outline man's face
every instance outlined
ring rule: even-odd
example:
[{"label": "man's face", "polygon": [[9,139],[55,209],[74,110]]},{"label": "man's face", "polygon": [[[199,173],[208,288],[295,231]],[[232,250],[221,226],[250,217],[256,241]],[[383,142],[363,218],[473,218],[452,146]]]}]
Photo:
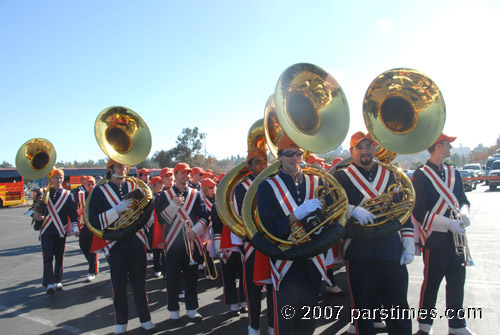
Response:
[{"label": "man's face", "polygon": [[445,140],[443,140],[437,144],[437,151],[438,149],[440,153],[443,158],[443,159],[451,156],[451,150],[452,146],[450,142]]},{"label": "man's face", "polygon": [[249,168],[253,175],[256,176],[265,169],[268,165],[268,161],[266,156],[260,155],[251,159],[250,163],[249,164]]},{"label": "man's face", "polygon": [[215,193],[215,186],[209,186],[211,187],[206,187],[206,189],[205,193],[207,197],[212,198],[214,197]]},{"label": "man's face", "polygon": [[165,187],[169,188],[173,186],[174,179],[172,174],[168,174],[170,175],[164,175],[162,178],[162,182]]},{"label": "man's face", "polygon": [[189,180],[190,173],[187,171],[182,171],[184,172],[178,171],[176,172],[175,173],[175,177],[176,183],[178,183],[181,185],[187,185],[187,184]]},{"label": "man's face", "polygon": [[63,180],[64,182],[64,177],[60,175],[55,175],[51,177],[51,180],[54,188],[61,188],[62,186]]},{"label": "man's face", "polygon": [[158,182],[156,183],[152,186],[152,190],[153,194],[157,194],[158,193],[162,190],[163,184]]},{"label": "man's face", "polygon": [[288,148],[283,150],[282,154],[279,157],[280,162],[281,160],[283,170],[289,173],[294,174],[298,173],[300,170],[300,163],[302,162],[303,158],[304,151],[300,149],[294,148]]},{"label": "man's face", "polygon": [[92,191],[95,185],[93,181],[87,181],[89,182],[85,182],[83,185],[86,191],[89,193]]},{"label": "man's face", "polygon": [[115,163],[112,168],[113,174],[115,174],[119,176],[125,176],[127,175],[128,165],[124,164],[123,164]]},{"label": "man's face", "polygon": [[194,173],[192,177],[192,180],[194,184],[197,184],[202,180],[203,174],[199,172],[195,173]]},{"label": "man's face", "polygon": [[149,174],[143,173],[144,174],[140,174],[139,178],[147,184],[148,182],[149,184]]},{"label": "man's face", "polygon": [[373,142],[367,139],[361,141],[353,147],[350,150],[353,161],[356,165],[363,167],[367,167],[372,163],[375,156],[375,147]]}]

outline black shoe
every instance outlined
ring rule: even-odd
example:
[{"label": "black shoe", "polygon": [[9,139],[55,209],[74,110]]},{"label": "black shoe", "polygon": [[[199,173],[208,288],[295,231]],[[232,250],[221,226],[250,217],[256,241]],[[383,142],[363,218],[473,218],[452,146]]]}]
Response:
[{"label": "black shoe", "polygon": [[239,312],[242,313],[248,313],[248,311],[246,307],[240,307]]},{"label": "black shoe", "polygon": [[230,313],[231,317],[239,317],[240,315],[240,311],[238,310],[234,311],[230,311]]},{"label": "black shoe", "polygon": [[430,333],[420,330],[419,330],[413,335],[429,335]]},{"label": "black shoe", "polygon": [[178,325],[180,323],[180,319],[174,319],[170,318],[169,321],[170,324],[174,326]]}]

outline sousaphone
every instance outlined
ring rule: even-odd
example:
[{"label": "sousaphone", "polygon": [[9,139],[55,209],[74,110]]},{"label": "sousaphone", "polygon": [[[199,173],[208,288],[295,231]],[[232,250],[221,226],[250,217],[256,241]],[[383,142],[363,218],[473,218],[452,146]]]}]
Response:
[{"label": "sousaphone", "polygon": [[[265,119],[276,126],[264,128],[279,129],[281,134],[266,134],[266,138],[270,138],[277,144],[282,133],[286,134],[295,144],[308,151],[318,153],[325,153],[335,149],[342,143],[349,127],[349,111],[346,98],[340,86],[332,76],[322,69],[312,64],[301,63],[292,66],[285,70],[278,81],[274,97],[276,117],[269,117],[267,111]],[[278,259],[295,260],[307,259],[324,252],[339,240],[344,233],[348,201],[344,190],[337,180],[322,169],[314,166],[303,166],[304,173],[318,176],[324,180],[326,186],[317,188],[315,196],[323,203],[322,209],[325,219],[312,230],[307,232],[296,225],[292,227],[293,235],[291,239],[284,240],[270,234],[261,222],[256,202],[257,189],[261,180],[278,173],[281,164],[278,160],[259,174],[250,187],[245,197],[242,210],[243,221],[246,235],[254,247],[267,256]],[[321,238],[313,238],[322,231]]]},{"label": "sousaphone", "polygon": [[417,153],[430,147],[440,135],[444,126],[446,116],[444,99],[437,85],[427,76],[415,70],[403,68],[388,70],[376,77],[367,89],[364,99],[363,108],[363,117],[368,131],[377,143],[380,149],[377,153],[377,158],[382,162],[381,164],[393,172],[396,180],[394,184],[389,186],[387,192],[366,201],[363,206],[376,216],[374,224],[361,225],[355,220],[350,221],[346,227],[348,237],[355,239],[375,239],[387,236],[400,229],[410,216],[414,205],[415,193],[412,183],[403,171],[390,163],[397,154],[408,154]]},{"label": "sousaphone", "polygon": [[[148,126],[139,114],[128,108],[119,106],[115,106],[104,109],[98,116],[95,123],[95,137],[100,147],[109,158],[120,164],[132,165],[140,163],[146,159],[151,149],[151,134]],[[106,228],[96,227],[91,224],[89,216],[89,209],[92,195],[97,187],[107,182],[107,178],[101,179],[87,199],[85,206],[85,219],[87,227],[97,236],[105,240],[117,240],[134,234],[144,226],[150,218],[154,208],[151,190],[142,180],[126,176],[121,177],[131,183],[136,191],[131,208],[120,215],[113,225]]]}]

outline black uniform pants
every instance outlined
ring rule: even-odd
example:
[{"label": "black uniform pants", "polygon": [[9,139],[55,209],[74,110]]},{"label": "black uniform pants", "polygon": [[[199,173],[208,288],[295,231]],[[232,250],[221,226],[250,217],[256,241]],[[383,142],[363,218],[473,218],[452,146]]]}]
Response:
[{"label": "black uniform pants", "polygon": [[[353,308],[360,309],[378,310],[382,307],[390,311],[387,318],[384,318],[387,326],[387,332],[391,335],[412,335],[411,317],[397,317],[391,318],[391,315],[404,315],[403,308],[407,316],[409,306],[407,301],[408,281],[408,274],[406,265],[400,265],[399,260],[385,260],[381,261],[373,260],[363,260],[353,259],[346,261],[346,268],[350,293],[353,300]],[[362,313],[355,321],[359,335],[371,334],[375,334],[373,323],[376,316],[372,314],[367,317]]]},{"label": "black uniform pants", "polygon": [[164,251],[163,249],[152,249],[153,257],[153,266],[154,272],[160,272],[164,273],[165,272],[164,267],[165,260]]},{"label": "black uniform pants", "polygon": [[[43,260],[43,275],[42,284],[46,287],[51,284],[60,283],[62,280],[63,269],[63,265],[65,246],[66,237],[61,238],[59,235],[55,235],[41,234],[41,241]],[[55,258],[55,264],[53,263]]]},{"label": "black uniform pants", "polygon": [[178,255],[180,254],[173,255],[167,251],[165,264],[166,274],[167,307],[169,311],[177,311],[180,309],[179,302],[179,296],[181,284],[181,280],[183,279],[185,292],[185,298],[186,310],[194,310],[199,307],[198,302],[197,284],[198,280],[198,264],[189,264],[189,258],[187,254]]},{"label": "black uniform pants", "polygon": [[[223,300],[225,304],[233,304],[245,301],[245,296],[243,282],[243,268],[241,258],[241,253],[233,251],[230,255],[226,262],[222,261],[223,296]],[[239,286],[237,290],[236,283],[237,278],[239,278]]]},{"label": "black uniform pants", "polygon": [[81,250],[85,257],[88,262],[89,267],[88,268],[88,273],[94,275],[98,273],[98,260],[97,253],[91,252],[90,251],[92,243],[93,237],[94,236],[80,236],[79,239],[79,245]]},{"label": "black uniform pants", "polygon": [[[442,279],[446,278],[446,304],[449,328],[459,328],[466,327],[466,322],[463,316],[463,309],[464,287],[466,275],[466,270],[463,264],[465,259],[463,255],[456,255],[455,250],[451,248],[442,249],[424,248],[423,258],[424,264],[424,280],[421,289],[421,295],[420,308],[429,311],[435,307],[438,292]],[[429,317],[424,318],[422,317],[417,320],[421,323],[432,325],[433,319]]]},{"label": "black uniform pants", "polygon": [[[280,285],[279,291],[273,290],[274,295],[275,317],[277,319],[278,329],[275,328],[275,333],[286,335],[312,335],[315,329],[316,321],[312,314],[313,307],[317,305],[319,300],[322,276],[319,275],[312,278],[297,280],[287,280],[286,274]],[[305,311],[301,306],[310,306],[311,310],[309,316],[305,315]],[[292,309],[289,306],[293,308],[294,314],[290,313]]]},{"label": "black uniform pants", "polygon": [[128,320],[127,282],[129,279],[131,285],[137,312],[141,323],[146,322],[151,320],[148,303],[145,284],[146,282],[146,273],[147,261],[144,247],[140,248],[135,245],[133,248],[120,248],[117,244],[111,248],[108,260],[110,268],[111,279],[113,291],[113,303],[115,314],[115,324],[127,324]]},{"label": "black uniform pants", "polygon": [[[245,295],[247,299],[247,303],[249,320],[249,325],[254,329],[259,329],[260,327],[261,299],[262,301],[262,286],[256,285],[253,280],[254,272],[255,252],[252,252],[244,264],[244,279]],[[266,295],[267,307],[267,318],[269,327],[273,327],[274,323],[273,289],[272,284],[266,285],[267,291]]]}]

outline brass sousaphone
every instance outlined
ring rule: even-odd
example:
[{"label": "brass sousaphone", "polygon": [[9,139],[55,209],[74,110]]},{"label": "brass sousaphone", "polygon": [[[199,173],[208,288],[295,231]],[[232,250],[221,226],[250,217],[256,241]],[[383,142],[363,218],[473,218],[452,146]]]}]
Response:
[{"label": "brass sousaphone", "polygon": [[[225,226],[232,232],[239,237],[243,239],[246,235],[240,215],[236,210],[236,204],[233,203],[233,197],[236,187],[241,183],[243,179],[251,173],[248,168],[247,160],[245,160],[234,167],[228,172],[220,182],[217,189],[218,189],[216,196],[216,207],[217,213]],[[255,148],[260,148],[265,150],[266,146],[266,141],[264,131],[264,119],[259,119],[249,128],[247,139],[247,146],[249,151]]]},{"label": "brass sousaphone", "polygon": [[[280,125],[271,127],[266,126],[265,130],[278,128],[300,147],[310,152],[325,153],[337,148],[345,138],[349,125],[349,112],[346,98],[340,86],[332,76],[322,69],[314,65],[302,63],[291,66],[285,70],[278,81],[274,97],[276,118],[266,115],[266,122]],[[278,173],[281,164],[278,160],[259,174],[250,187],[243,203],[242,214],[246,236],[257,250],[272,258],[291,260],[304,260],[324,252],[339,240],[344,233],[348,202],[345,192],[337,180],[322,169],[312,166],[303,167],[304,173],[318,176],[323,179],[326,185],[317,189],[315,195],[323,204],[322,211],[326,219],[312,231],[306,232],[296,226],[292,227],[293,237],[289,240],[280,239],[269,233],[261,221],[256,204],[256,195],[258,186],[261,180]],[[319,233],[322,228],[325,232],[320,239],[315,239],[313,234]],[[277,133],[274,139],[267,141],[278,143]],[[273,134],[266,132],[266,138],[273,138]]]},{"label": "brass sousaphone", "polygon": [[[132,165],[140,163],[146,159],[151,149],[151,134],[148,126],[139,114],[128,108],[117,106],[104,109],[98,116],[95,123],[95,137],[100,147],[109,158],[120,164]],[[131,208],[120,215],[113,225],[106,228],[93,226],[90,221],[89,214],[89,206],[94,189],[87,199],[85,206],[85,219],[87,227],[97,236],[106,240],[117,240],[133,234],[142,228],[150,218],[154,208],[152,200],[152,193],[150,189],[142,180],[126,176],[121,176],[134,185],[134,190],[140,190],[139,197],[135,197]],[[102,178],[95,188],[107,182],[108,178]]]},{"label": "brass sousaphone", "polygon": [[380,149],[376,156],[384,166],[393,172],[396,180],[395,184],[389,186],[387,192],[366,201],[363,206],[376,216],[374,224],[361,225],[354,220],[346,226],[347,236],[354,239],[374,239],[386,236],[400,229],[410,216],[414,205],[415,192],[411,182],[404,172],[389,163],[398,154],[408,154],[417,153],[430,147],[440,135],[444,126],[446,114],[443,96],[435,83],[427,76],[415,70],[403,68],[388,70],[376,77],[368,88],[364,98],[363,109],[363,117],[368,131],[377,143]]},{"label": "brass sousaphone", "polygon": [[[49,175],[50,172],[54,167],[57,157],[55,148],[51,142],[42,138],[33,138],[24,143],[17,152],[15,161],[18,172],[25,178],[31,180],[39,179]],[[48,190],[51,184],[51,179],[48,177],[48,183],[47,190],[41,198],[36,200],[33,205],[33,211],[45,215],[49,194]],[[32,222],[33,228],[37,231],[41,229],[42,221],[37,221],[33,218]]]}]

